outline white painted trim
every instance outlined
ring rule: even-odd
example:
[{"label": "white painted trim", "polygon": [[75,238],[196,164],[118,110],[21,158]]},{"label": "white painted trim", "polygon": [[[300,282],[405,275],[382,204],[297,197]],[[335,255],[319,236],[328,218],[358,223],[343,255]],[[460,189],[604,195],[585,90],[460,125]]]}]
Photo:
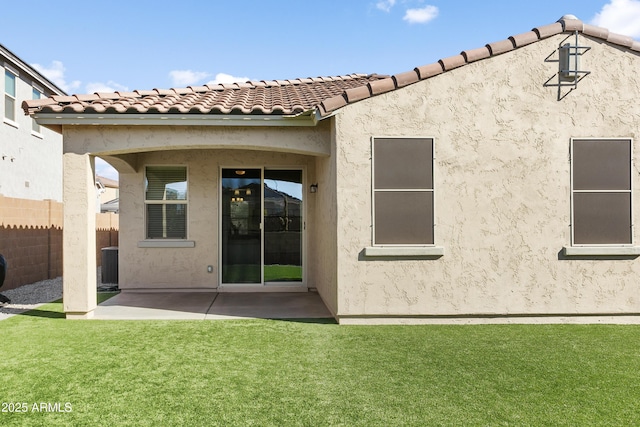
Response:
[{"label": "white painted trim", "polygon": [[567,246],[563,248],[564,256],[640,256],[640,246]]},{"label": "white painted trim", "polygon": [[364,255],[368,257],[437,257],[444,256],[444,247],[436,246],[373,246],[364,248]]},{"label": "white painted trim", "polygon": [[19,124],[16,122],[12,120],[5,117],[2,122],[13,127],[19,129]]},{"label": "white painted trim", "polygon": [[195,247],[195,241],[191,240],[175,240],[153,239],[138,241],[138,248],[191,248]]},{"label": "white painted trim", "polygon": [[180,113],[174,114],[158,114],[154,113],[140,114],[101,114],[97,113],[72,115],[68,113],[37,113],[32,116],[40,125],[133,125],[156,126],[276,126],[280,127],[289,126],[299,127],[306,126],[315,126],[317,121],[314,115],[300,115],[296,116],[280,115],[244,115],[240,116],[216,114],[184,114]]},{"label": "white painted trim", "polygon": [[15,75],[16,77],[20,77],[20,72],[15,68],[8,63],[6,61],[4,64],[4,68],[8,71]]}]

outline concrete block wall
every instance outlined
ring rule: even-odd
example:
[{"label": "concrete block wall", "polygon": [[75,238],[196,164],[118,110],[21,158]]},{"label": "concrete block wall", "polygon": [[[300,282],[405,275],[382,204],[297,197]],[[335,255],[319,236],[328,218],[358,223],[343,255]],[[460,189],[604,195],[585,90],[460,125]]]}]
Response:
[{"label": "concrete block wall", "polygon": [[96,215],[96,258],[97,266],[101,266],[102,256],[101,249],[107,247],[118,246],[119,215],[114,213],[100,213]]},{"label": "concrete block wall", "polygon": [[32,200],[7,197],[0,195],[0,252],[7,258],[9,268],[3,290],[11,289],[26,284],[62,276],[62,203],[51,200]]},{"label": "concrete block wall", "polygon": [[[63,257],[62,244],[63,204],[52,200],[32,200],[6,197],[0,194],[0,253],[4,255],[8,262],[8,270],[6,280],[0,291],[11,289],[30,283],[62,276],[62,261]],[[118,246],[118,233],[119,223],[117,214],[108,213],[106,214],[97,214],[97,238],[96,257],[99,267],[101,259],[101,247]]]}]

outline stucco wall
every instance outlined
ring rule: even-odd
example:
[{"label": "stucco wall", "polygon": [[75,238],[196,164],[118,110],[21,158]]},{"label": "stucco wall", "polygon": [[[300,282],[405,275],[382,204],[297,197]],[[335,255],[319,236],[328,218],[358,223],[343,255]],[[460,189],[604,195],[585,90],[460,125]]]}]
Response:
[{"label": "stucco wall", "polygon": [[331,157],[316,157],[316,182],[319,188],[315,195],[316,201],[313,245],[316,255],[309,263],[315,274],[315,284],[319,293],[328,309],[335,315],[338,307],[337,292],[337,239],[338,231],[337,226],[336,185],[335,127],[332,119],[330,119],[331,127]]},{"label": "stucco wall", "polygon": [[[308,192],[308,183],[315,179],[315,165],[313,157],[294,154],[239,150],[181,150],[140,154],[138,173],[120,173],[120,188],[119,285],[121,289],[153,288],[158,289],[209,289],[218,287],[219,273],[219,256],[218,245],[219,233],[218,202],[220,169],[224,167],[304,167],[307,177],[304,187],[303,201],[306,205],[307,221],[307,234],[306,257],[308,261],[315,257],[315,246],[308,239],[313,236],[315,200]],[[188,165],[188,239],[195,241],[195,248],[140,248],[137,243],[145,239],[144,200],[144,165]],[[309,270],[307,285],[313,288],[315,283],[314,270]],[[212,274],[207,272],[207,265],[215,266]],[[156,138],[162,140],[164,132],[155,133]],[[165,144],[170,145],[170,140],[166,140]]]},{"label": "stucco wall", "polygon": [[[634,137],[634,223],[638,223],[640,108],[637,101],[640,94],[640,58],[637,53],[626,51],[580,36],[580,44],[593,48],[583,56],[582,67],[592,72],[574,89],[559,101],[557,87],[545,87],[545,82],[556,83],[557,62],[544,61],[557,58],[556,48],[565,36],[557,36],[514,51],[456,69],[414,85],[346,107],[336,116],[338,238],[338,314],[342,316],[375,315],[583,314],[640,313],[640,259],[564,259],[560,250],[570,243],[570,174],[569,149],[571,137]],[[438,259],[381,259],[364,257],[363,249],[371,244],[371,136],[423,136],[435,138],[435,244],[445,248],[445,255]]]},{"label": "stucco wall", "polygon": [[32,119],[24,114],[20,107],[21,100],[32,99],[32,84],[25,76],[16,77],[16,94],[15,121],[9,121],[5,119],[4,87],[5,69],[0,66],[0,87],[2,87],[2,99],[0,103],[0,194],[8,197],[32,200],[43,200],[48,199],[62,202],[62,135],[41,126],[39,133],[32,133]]},{"label": "stucco wall", "polygon": [[219,126],[79,126],[65,126],[64,131],[64,151],[81,154],[90,153],[97,155],[120,154],[172,149],[203,149],[224,148],[266,150],[315,155],[330,155],[328,123],[321,123],[314,127],[278,127],[278,128],[249,126],[244,128]]}]

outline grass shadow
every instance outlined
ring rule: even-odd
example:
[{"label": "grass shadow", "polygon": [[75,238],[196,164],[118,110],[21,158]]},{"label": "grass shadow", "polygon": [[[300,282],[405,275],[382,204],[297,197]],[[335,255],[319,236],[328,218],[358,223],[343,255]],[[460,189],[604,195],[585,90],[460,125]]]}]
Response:
[{"label": "grass shadow", "polygon": [[332,318],[271,318],[267,320],[299,323],[312,324],[339,324],[336,320]]},{"label": "grass shadow", "polygon": [[[63,299],[58,299],[44,304],[37,308],[25,311],[18,310],[14,313],[18,316],[23,316],[56,319],[67,319],[62,306]],[[120,292],[98,292],[97,297],[97,305],[111,298]]]}]

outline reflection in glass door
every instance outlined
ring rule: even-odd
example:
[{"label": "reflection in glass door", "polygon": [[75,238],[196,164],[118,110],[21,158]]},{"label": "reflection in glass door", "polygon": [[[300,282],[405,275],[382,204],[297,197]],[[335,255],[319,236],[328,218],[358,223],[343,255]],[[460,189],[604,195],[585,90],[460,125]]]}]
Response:
[{"label": "reflection in glass door", "polygon": [[302,233],[303,229],[302,170],[280,170],[266,169],[264,173],[264,283],[293,282],[302,282]]},{"label": "reflection in glass door", "polygon": [[262,283],[261,270],[262,266],[261,247],[262,240],[261,233],[261,169],[223,169],[222,174],[222,271],[222,283]]},{"label": "reflection in glass door", "polygon": [[223,284],[299,284],[303,282],[302,257],[302,236],[304,227],[302,191],[302,170],[267,169],[222,169],[221,215],[221,272]]}]

